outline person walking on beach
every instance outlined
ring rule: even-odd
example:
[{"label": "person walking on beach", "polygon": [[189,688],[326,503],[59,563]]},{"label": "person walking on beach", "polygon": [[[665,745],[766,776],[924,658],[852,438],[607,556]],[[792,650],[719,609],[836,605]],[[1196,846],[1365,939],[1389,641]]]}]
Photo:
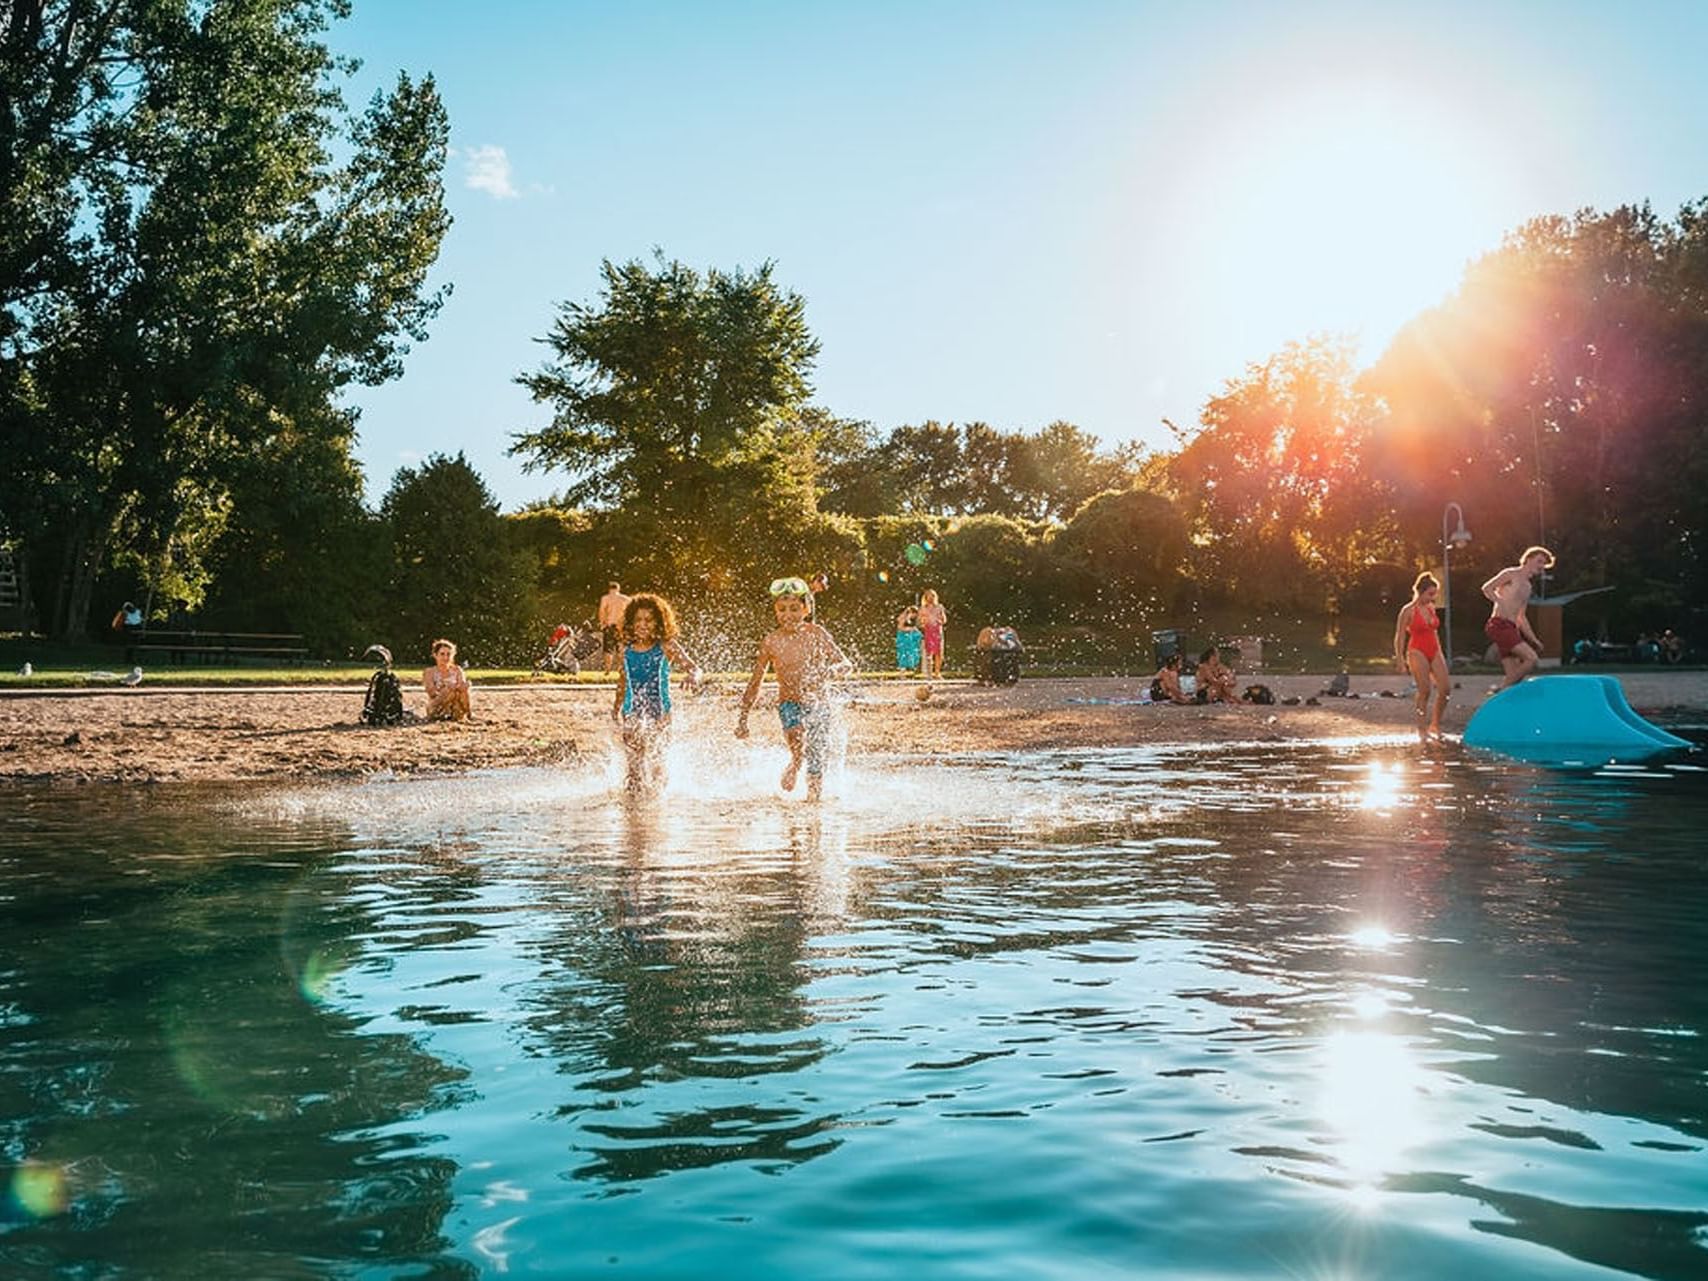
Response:
[{"label": "person walking on beach", "polygon": [[1531,546],[1524,551],[1518,564],[1504,569],[1483,584],[1482,593],[1492,604],[1491,615],[1485,627],[1485,633],[1497,648],[1505,674],[1501,689],[1508,688],[1522,681],[1536,667],[1542,647],[1526,616],[1526,608],[1532,596],[1534,579],[1555,565],[1555,556],[1543,546]]},{"label": "person walking on beach", "polygon": [[621,636],[624,617],[630,598],[622,593],[619,582],[613,580],[608,583],[607,591],[598,603],[597,622],[602,634],[603,671],[614,671],[619,662],[622,645]]},{"label": "person walking on beach", "polygon": [[770,585],[776,628],[761,642],[750,681],[742,696],[735,735],[743,740],[749,736],[748,716],[758,696],[767,667],[775,671],[778,690],[778,713],[791,756],[781,779],[783,791],[793,791],[804,763],[807,776],[807,800],[819,802],[832,733],[832,710],[829,698],[829,681],[853,671],[827,630],[811,620],[812,600],[807,583],[796,576],[774,580]]},{"label": "person walking on beach", "polygon": [[426,719],[460,721],[470,719],[470,687],[463,669],[455,663],[456,645],[448,639],[440,638],[433,642],[431,648],[434,665],[424,670],[422,681],[427,698]]},{"label": "person walking on beach", "polygon": [[612,716],[621,728],[627,763],[626,787],[630,793],[658,793],[666,784],[664,753],[671,717],[670,678],[672,663],[685,671],[690,689],[699,683],[701,671],[678,641],[678,622],[669,601],[655,594],[641,593],[628,600],[620,623],[624,640]]},{"label": "person walking on beach", "polygon": [[923,660],[923,673],[927,679],[940,678],[942,669],[947,613],[934,589],[927,589],[922,593],[918,614],[918,620],[922,635]]},{"label": "person walking on beach", "polygon": [[[1416,690],[1416,715],[1420,742],[1427,746],[1431,736],[1439,740],[1442,715],[1450,695],[1450,676],[1438,638],[1439,620],[1436,609],[1440,586],[1431,573],[1423,572],[1415,579],[1412,600],[1398,612],[1394,637],[1394,656],[1402,671],[1410,670]],[[1429,709],[1431,685],[1434,689],[1433,712]]]}]

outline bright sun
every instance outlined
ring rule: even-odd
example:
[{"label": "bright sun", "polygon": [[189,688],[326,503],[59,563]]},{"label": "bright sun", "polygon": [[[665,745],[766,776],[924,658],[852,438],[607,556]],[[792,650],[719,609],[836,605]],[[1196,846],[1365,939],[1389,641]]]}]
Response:
[{"label": "bright sun", "polygon": [[1322,331],[1358,333],[1372,357],[1403,321],[1452,292],[1468,260],[1496,246],[1525,209],[1521,174],[1503,162],[1496,132],[1462,108],[1394,85],[1377,83],[1276,93],[1205,127],[1174,215],[1209,302],[1208,314],[1238,314],[1249,339],[1249,357],[1258,358],[1287,340]]}]

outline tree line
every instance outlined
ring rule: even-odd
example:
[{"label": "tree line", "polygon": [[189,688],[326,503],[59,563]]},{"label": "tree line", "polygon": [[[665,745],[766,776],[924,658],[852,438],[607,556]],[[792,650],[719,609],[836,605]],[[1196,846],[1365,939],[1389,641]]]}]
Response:
[{"label": "tree line", "polygon": [[23,3],[0,14],[0,348],[0,537],[20,549],[38,619],[58,636],[79,636],[128,593],[215,627],[301,632],[327,656],[383,639],[405,652],[446,631],[483,663],[525,659],[552,621],[579,621],[609,576],[687,600],[713,645],[745,646],[765,580],[823,569],[835,582],[824,607],[878,648],[894,609],[925,584],[939,587],[964,622],[1073,627],[1129,647],[1149,628],[1194,623],[1262,632],[1265,619],[1319,620],[1324,635],[1397,608],[1415,571],[1439,565],[1444,504],[1460,502],[1476,540],[1456,557],[1455,596],[1474,607],[1475,583],[1531,541],[1560,553],[1556,588],[1616,586],[1567,617],[1576,630],[1682,627],[1700,641],[1708,592],[1708,200],[1663,219],[1644,204],[1533,220],[1471,265],[1446,301],[1413,319],[1366,369],[1335,336],[1304,338],[1231,377],[1162,450],[1110,446],[1068,421],[1022,430],[976,421],[878,425],[840,417],[811,398],[819,343],[774,265],[702,271],[667,258],[605,263],[595,297],[561,303],[540,366],[517,375],[551,419],[510,442],[527,465],[562,479],[555,498],[506,515],[466,459],[437,457],[397,473],[377,510],[365,506],[345,388],[393,379],[444,299],[426,280],[449,223],[442,195],[447,125],[432,79],[405,77],[357,111],[338,92],[349,70],[322,43],[335,1]]}]

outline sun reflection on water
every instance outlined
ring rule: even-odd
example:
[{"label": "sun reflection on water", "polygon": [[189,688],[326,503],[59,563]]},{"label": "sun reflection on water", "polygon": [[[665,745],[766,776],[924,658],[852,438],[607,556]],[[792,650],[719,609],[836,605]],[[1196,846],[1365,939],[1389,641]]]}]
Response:
[{"label": "sun reflection on water", "polygon": [[1364,1027],[1335,1032],[1324,1042],[1318,1113],[1334,1132],[1338,1157],[1358,1187],[1369,1189],[1384,1172],[1398,1168],[1402,1156],[1426,1138],[1421,1102],[1425,1081],[1406,1042],[1400,1037]]},{"label": "sun reflection on water", "polygon": [[1372,922],[1360,926],[1347,933],[1347,941],[1356,947],[1367,950],[1386,950],[1399,942],[1399,936],[1393,933],[1384,925],[1379,922]]},{"label": "sun reflection on water", "polygon": [[1400,762],[1385,764],[1380,761],[1371,761],[1367,768],[1365,780],[1357,795],[1357,807],[1363,810],[1386,814],[1398,808],[1401,800],[1401,791],[1404,781],[1404,769]]}]

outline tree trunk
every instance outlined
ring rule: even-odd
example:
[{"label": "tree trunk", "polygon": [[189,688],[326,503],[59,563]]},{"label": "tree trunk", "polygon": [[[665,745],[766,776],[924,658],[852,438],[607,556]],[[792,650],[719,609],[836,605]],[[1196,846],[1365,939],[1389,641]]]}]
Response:
[{"label": "tree trunk", "polygon": [[79,547],[81,535],[77,529],[68,532],[60,549],[60,566],[47,630],[53,638],[64,638],[67,634],[69,610],[70,588],[74,565],[80,554]]},{"label": "tree trunk", "polygon": [[89,637],[89,615],[96,570],[104,555],[107,531],[104,521],[98,533],[91,529],[93,522],[84,517],[76,523],[67,539],[57,593],[53,633],[56,638],[68,641],[84,641]]}]

